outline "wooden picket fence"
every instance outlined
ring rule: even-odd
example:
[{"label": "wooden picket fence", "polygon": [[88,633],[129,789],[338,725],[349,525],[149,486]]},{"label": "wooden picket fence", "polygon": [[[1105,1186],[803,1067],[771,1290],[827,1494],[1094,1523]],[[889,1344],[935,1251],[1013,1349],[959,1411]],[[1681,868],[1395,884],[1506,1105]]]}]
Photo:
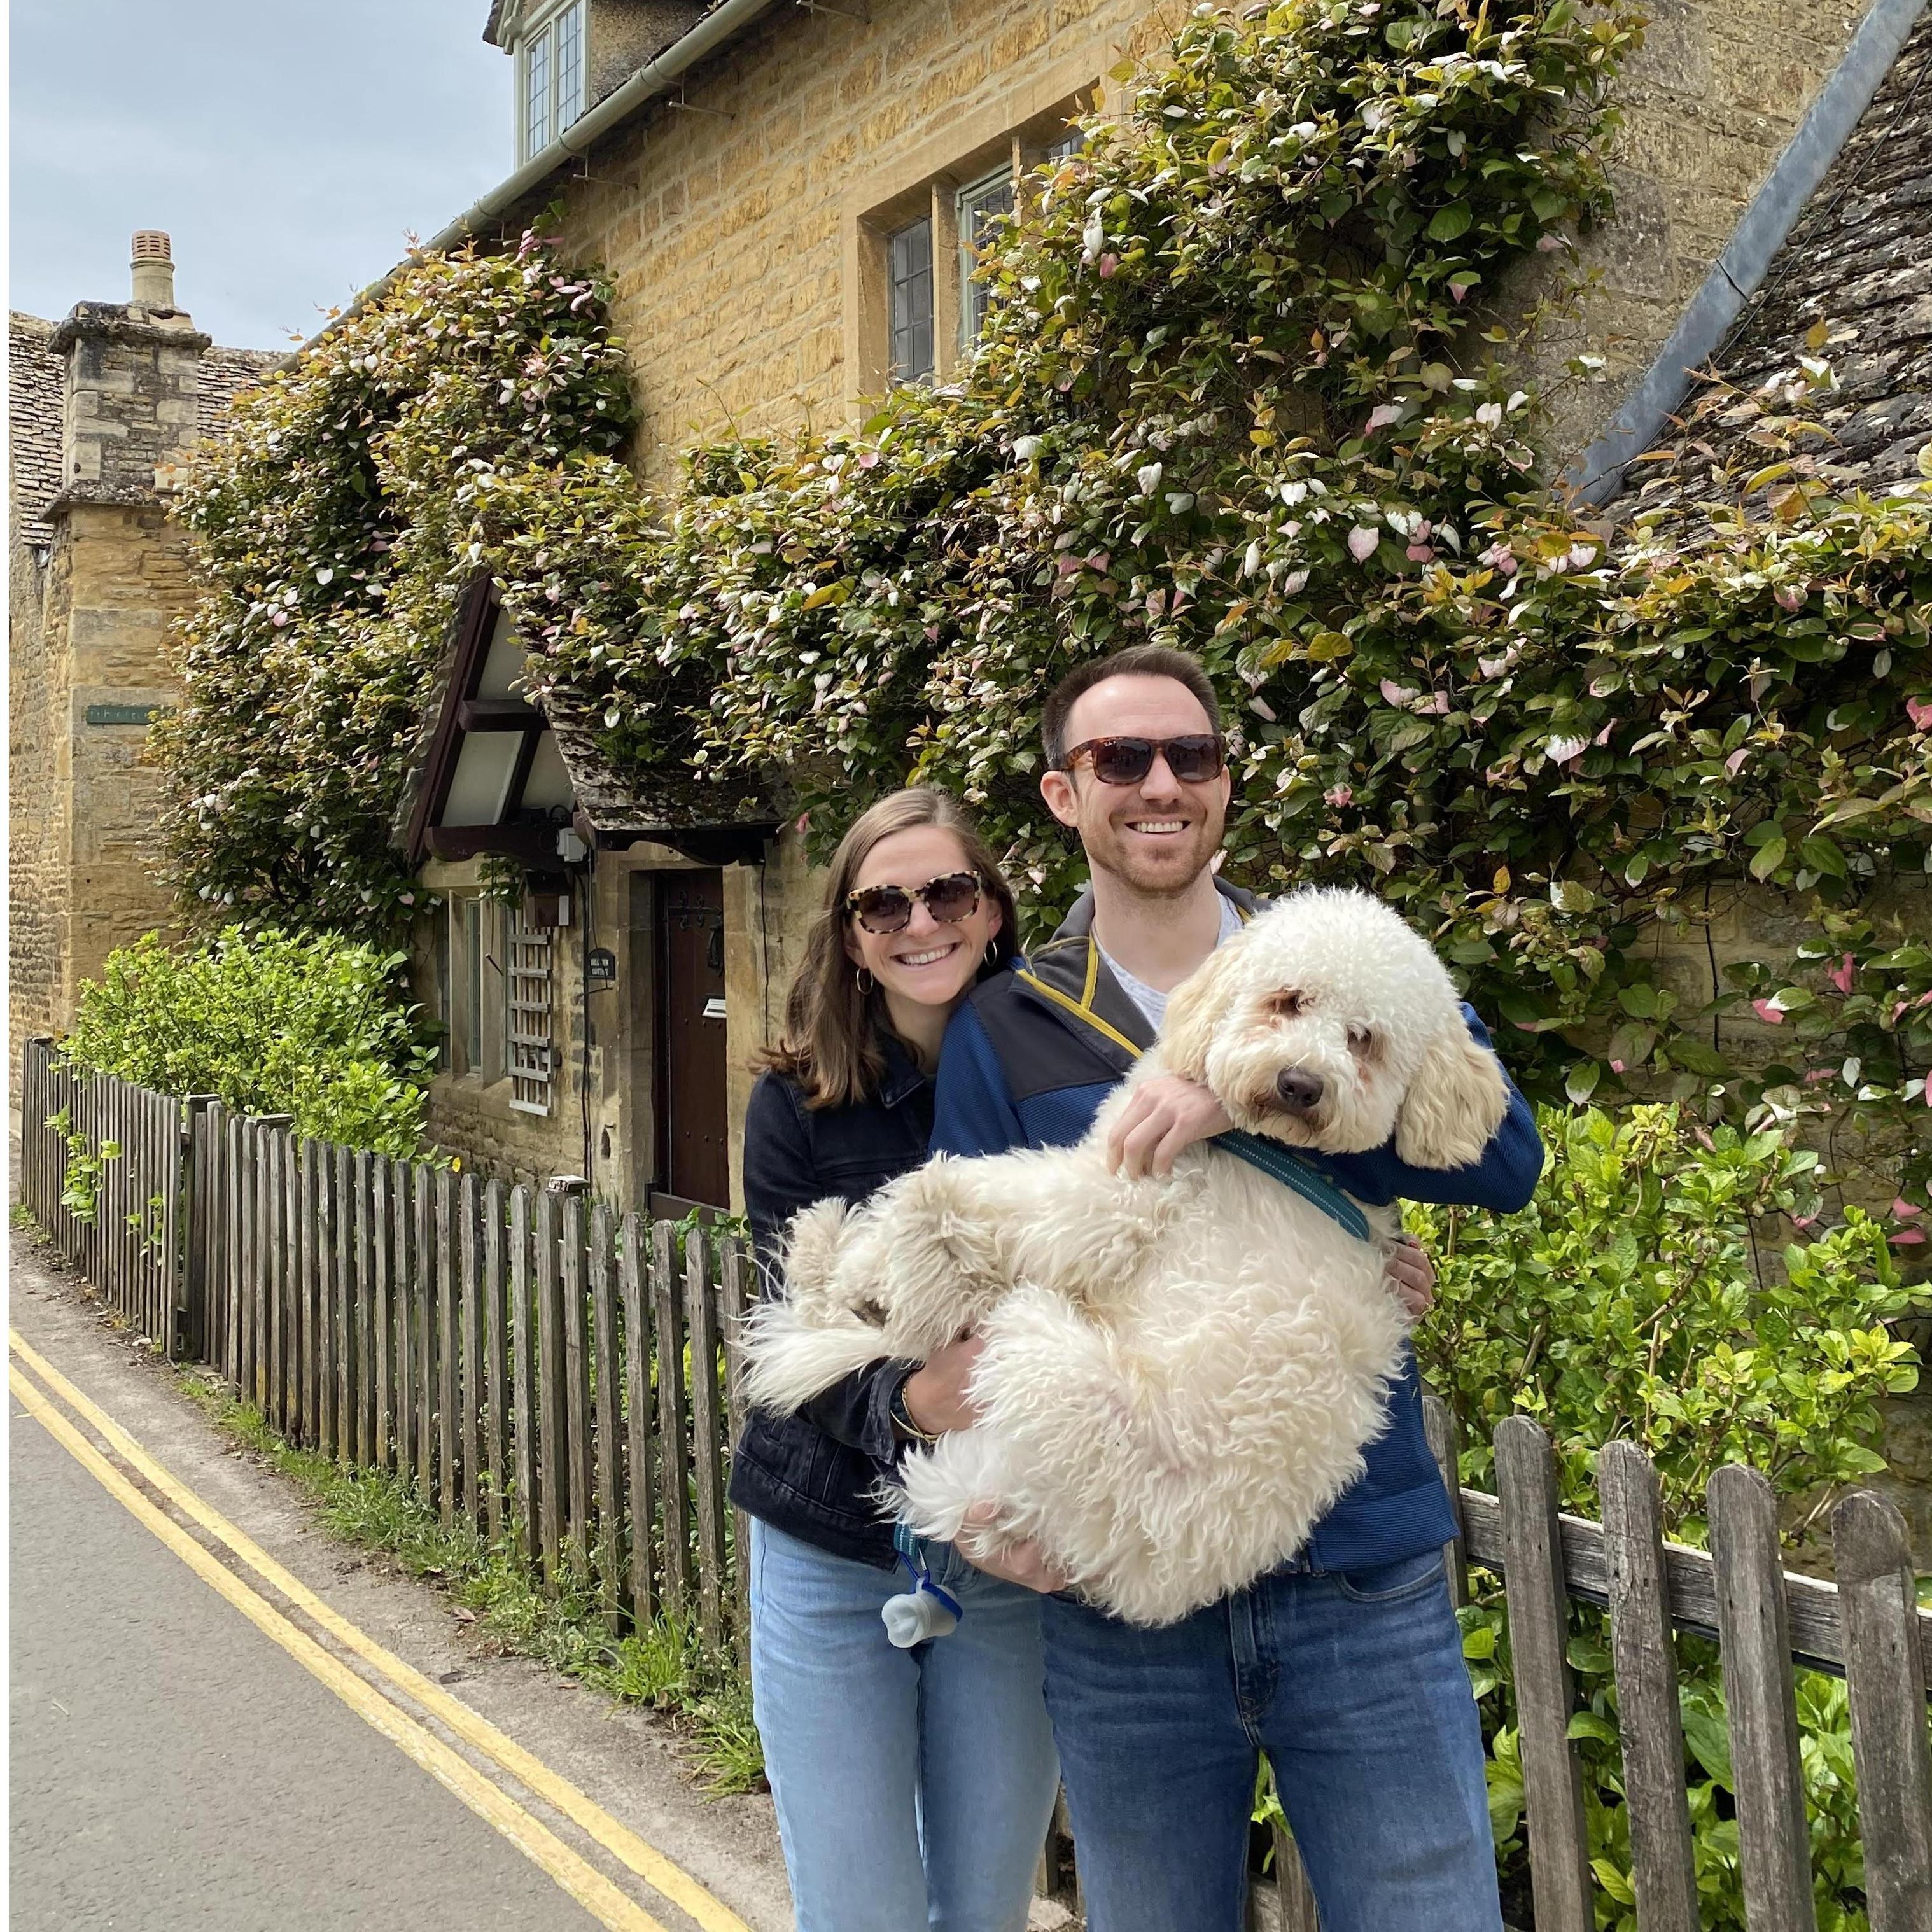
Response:
[{"label": "wooden picket fence", "polygon": [[[74,1076],[38,1040],[28,1044],[23,1070],[22,1198],[37,1220],[133,1326],[173,1356],[207,1360],[288,1440],[339,1460],[406,1477],[448,1522],[516,1538],[547,1583],[594,1589],[612,1630],[664,1613],[693,1623],[706,1645],[741,1652],[748,1632],[740,1531],[725,1502],[729,1448],[742,1420],[724,1347],[745,1304],[749,1262],[737,1243],[586,1203],[578,1180],[532,1189],[298,1137],[286,1118],[237,1117],[212,1099],[163,1097],[116,1079]],[[75,1151],[44,1124],[64,1112],[94,1148],[107,1142],[91,1216],[62,1201]]]},{"label": "wooden picket fence", "polygon": [[[516,1538],[547,1582],[592,1589],[612,1630],[663,1612],[693,1622],[706,1642],[742,1658],[747,1636],[742,1528],[725,1503],[729,1448],[741,1421],[730,1340],[751,1282],[740,1246],[586,1202],[575,1180],[532,1190],[297,1138],[286,1119],[236,1117],[205,1097],[174,1098],[62,1070],[46,1041],[33,1041],[23,1064],[22,1197],[34,1217],[130,1323],[170,1354],[208,1360],[292,1442],[407,1478],[451,1521]],[[1448,1552],[1452,1593],[1462,1601],[1471,1564],[1504,1579],[1537,1932],[1593,1932],[1594,1898],[1566,1653],[1570,1598],[1609,1608],[1639,1925],[1644,1932],[1692,1932],[1699,1923],[1672,1630],[1695,1631],[1720,1645],[1748,1920],[1752,1932],[1816,1932],[1793,1672],[1822,1670],[1846,1680],[1872,1932],[1932,1932],[1932,1612],[1918,1609],[1906,1526],[1891,1504],[1865,1491],[1843,1498],[1832,1517],[1837,1583],[1784,1570],[1772,1488],[1747,1466],[1720,1469],[1708,1490],[1708,1552],[1663,1540],[1656,1471],[1634,1444],[1612,1442],[1598,1458],[1600,1522],[1562,1513],[1550,1440],[1528,1417],[1507,1419],[1496,1432],[1496,1495],[1458,1484],[1453,1420],[1430,1398],[1430,1439],[1457,1504],[1461,1534]],[[1317,1916],[1290,1838],[1278,1834],[1274,1877],[1253,1887],[1248,1916],[1258,1932],[1314,1932]],[[1078,1900],[1063,1811],[1042,1860],[1040,1889]],[[74,1203],[92,1162],[91,1217]]]}]

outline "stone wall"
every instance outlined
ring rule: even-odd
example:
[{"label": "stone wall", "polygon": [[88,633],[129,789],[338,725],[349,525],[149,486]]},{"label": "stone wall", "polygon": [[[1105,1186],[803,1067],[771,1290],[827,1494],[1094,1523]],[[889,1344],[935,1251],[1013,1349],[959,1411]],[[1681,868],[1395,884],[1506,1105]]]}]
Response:
[{"label": "stone wall", "polygon": [[[869,212],[892,208],[935,177],[968,178],[1006,137],[1081,95],[1118,100],[1124,90],[1107,77],[1123,58],[1156,55],[1185,11],[1126,0],[897,0],[862,21],[844,14],[776,8],[689,77],[682,110],[659,101],[598,143],[586,174],[546,188],[562,198],[567,245],[607,265],[616,285],[614,320],[628,341],[642,423],[636,458],[647,482],[671,484],[682,447],[735,428],[755,434],[847,419],[879,381],[862,311]],[[1646,44],[1619,86],[1624,124],[1617,151],[1618,219],[1588,238],[1585,260],[1602,275],[1582,329],[1553,333],[1545,358],[1547,379],[1579,348],[1594,347],[1608,358],[1607,382],[1556,396],[1552,446],[1564,454],[1581,448],[1614,409],[1624,378],[1648,364],[1844,49],[1854,16],[1828,0],[1655,0]],[[1540,268],[1512,292],[1516,303],[1550,285]]]},{"label": "stone wall", "polygon": [[53,1031],[63,980],[67,823],[61,769],[66,734],[55,725],[67,715],[65,664],[47,650],[43,612],[54,566],[51,551],[16,539],[10,547],[9,592],[10,803],[9,868],[10,1066],[17,1070],[23,1040]]}]

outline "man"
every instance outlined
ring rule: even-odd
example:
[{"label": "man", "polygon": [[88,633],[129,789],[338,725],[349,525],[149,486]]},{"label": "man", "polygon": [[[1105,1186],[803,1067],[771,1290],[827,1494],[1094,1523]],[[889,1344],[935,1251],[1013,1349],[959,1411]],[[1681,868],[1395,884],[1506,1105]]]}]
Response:
[{"label": "man", "polygon": [[[1059,1593],[1045,1600],[1048,1691],[1092,1932],[1231,1932],[1238,1924],[1258,1751],[1266,1750],[1328,1932],[1494,1932],[1500,1921],[1479,1729],[1442,1561],[1454,1527],[1424,1433],[1412,1360],[1360,1481],[1316,1526],[1304,1551],[1256,1584],[1168,1629],[1138,1630]],[[1082,667],[1051,694],[1044,715],[1046,802],[1082,840],[1092,883],[1056,936],[1021,971],[988,981],[952,1022],[940,1064],[933,1148],[965,1156],[1075,1142],[1159,1027],[1168,998],[1257,903],[1213,872],[1230,793],[1216,697],[1198,662],[1181,652],[1143,646]],[[1444,1173],[1407,1168],[1388,1147],[1365,1155],[1315,1158],[1348,1192],[1375,1204],[1403,1196],[1514,1210],[1529,1199],[1543,1157],[1530,1111],[1512,1087],[1510,1113],[1477,1166]],[[1165,1172],[1180,1148],[1231,1124],[1205,1090],[1168,1079],[1147,1084],[1113,1138],[1117,1160]],[[928,1430],[970,1424],[970,1340],[944,1352],[941,1393],[914,1421]],[[1473,1036],[1486,1048],[1489,1036],[1466,1007]]]}]

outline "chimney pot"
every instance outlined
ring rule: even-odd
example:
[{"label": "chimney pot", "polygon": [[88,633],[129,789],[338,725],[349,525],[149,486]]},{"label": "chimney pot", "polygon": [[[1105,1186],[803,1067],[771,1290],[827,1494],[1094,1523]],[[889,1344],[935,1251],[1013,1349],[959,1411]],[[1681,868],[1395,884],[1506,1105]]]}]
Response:
[{"label": "chimney pot", "polygon": [[132,298],[134,304],[151,310],[171,313],[175,310],[174,275],[170,236],[163,231],[138,231],[133,236],[131,256]]}]

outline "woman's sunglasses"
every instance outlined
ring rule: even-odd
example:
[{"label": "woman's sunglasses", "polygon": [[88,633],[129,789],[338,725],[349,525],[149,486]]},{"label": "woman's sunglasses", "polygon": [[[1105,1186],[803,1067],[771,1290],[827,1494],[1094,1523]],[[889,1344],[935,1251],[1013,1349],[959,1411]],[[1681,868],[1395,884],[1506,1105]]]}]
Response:
[{"label": "woman's sunglasses", "polygon": [[1106,785],[1137,784],[1148,777],[1156,754],[1164,756],[1174,780],[1182,783],[1203,783],[1218,778],[1224,767],[1221,740],[1212,734],[1195,734],[1159,740],[1135,736],[1098,737],[1074,746],[1066,754],[1062,768],[1071,772],[1082,757],[1090,757],[1096,778]]},{"label": "woman's sunglasses", "polygon": [[922,902],[936,924],[953,923],[971,916],[980,904],[982,884],[977,874],[969,870],[939,876],[916,888],[886,884],[852,892],[845,897],[844,908],[865,930],[878,936],[903,931],[910,922],[914,902]]}]

